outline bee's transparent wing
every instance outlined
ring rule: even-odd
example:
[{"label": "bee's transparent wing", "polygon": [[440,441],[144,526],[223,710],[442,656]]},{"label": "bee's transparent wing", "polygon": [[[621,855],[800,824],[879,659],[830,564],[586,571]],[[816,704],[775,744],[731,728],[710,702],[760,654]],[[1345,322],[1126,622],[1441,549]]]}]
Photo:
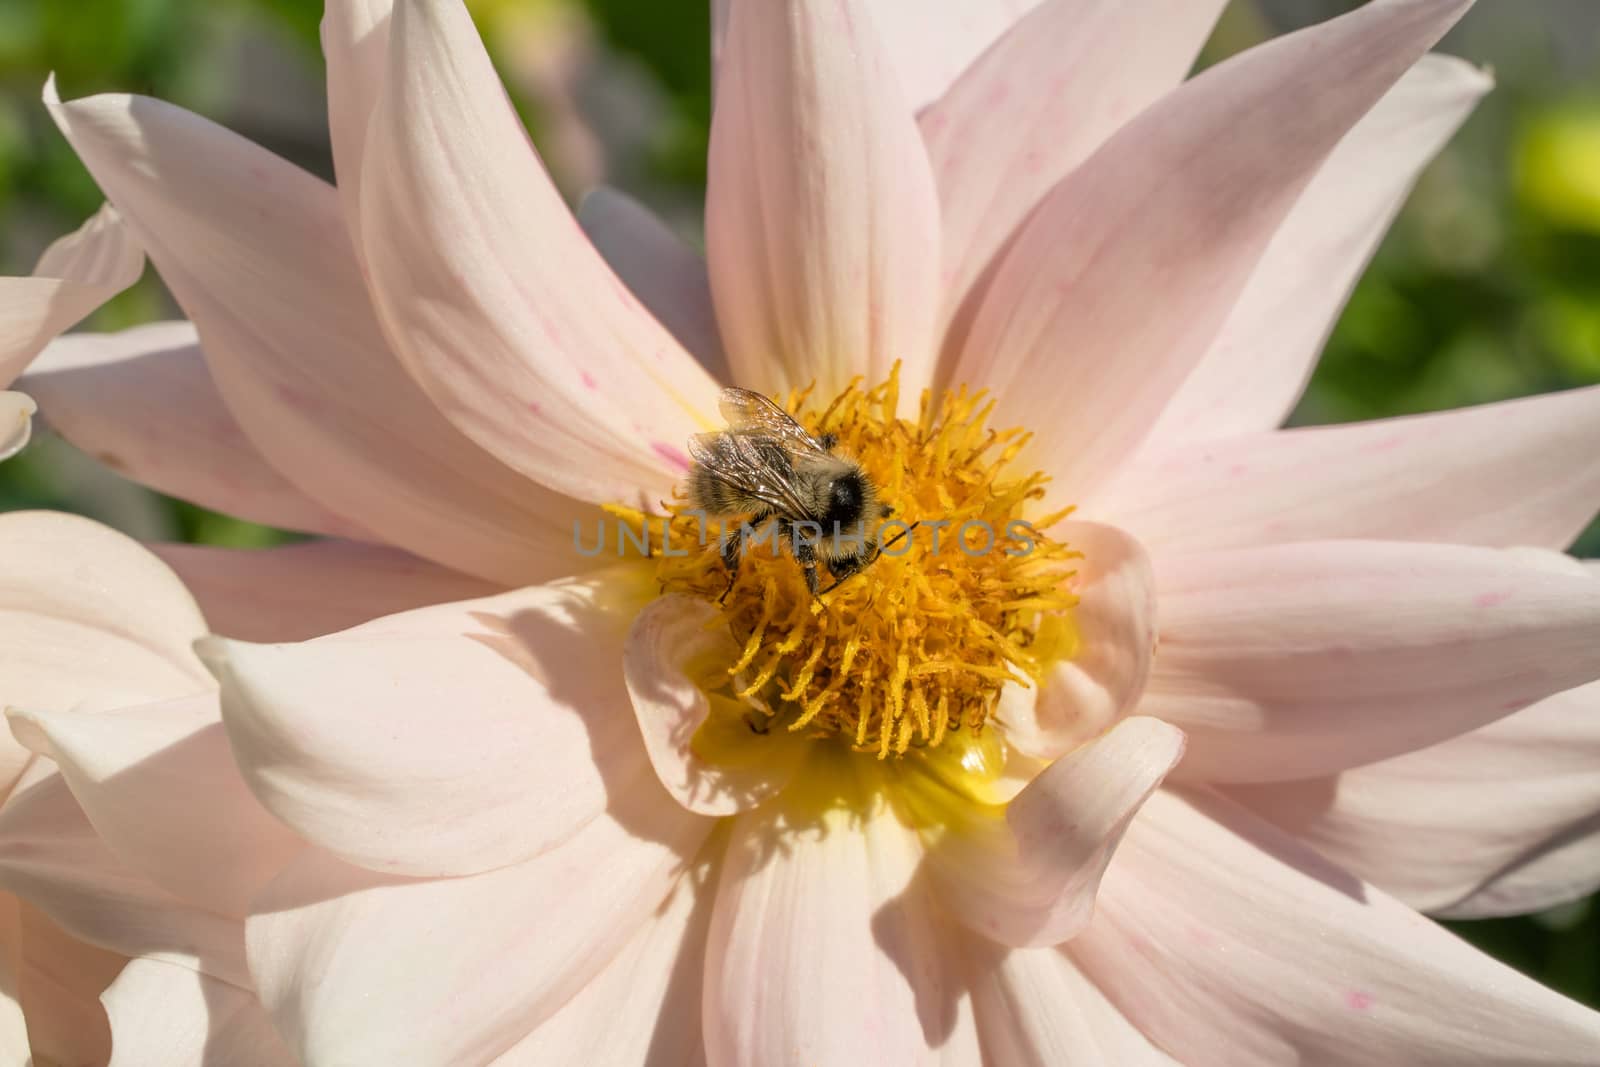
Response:
[{"label": "bee's transparent wing", "polygon": [[785,447],[778,441],[748,433],[708,433],[692,436],[689,442],[689,454],[715,477],[760,500],[778,512],[795,517],[809,517],[810,510],[793,487],[793,469]]},{"label": "bee's transparent wing", "polygon": [[820,443],[808,433],[785,411],[768,397],[753,391],[731,387],[723,390],[720,397],[719,407],[730,428],[735,434],[769,438],[778,442],[788,451],[806,454],[826,454]]}]

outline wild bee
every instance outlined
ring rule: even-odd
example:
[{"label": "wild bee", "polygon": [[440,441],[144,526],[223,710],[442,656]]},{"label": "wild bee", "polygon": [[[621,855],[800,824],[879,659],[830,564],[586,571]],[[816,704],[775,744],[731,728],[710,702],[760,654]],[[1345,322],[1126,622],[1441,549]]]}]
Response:
[{"label": "wild bee", "polygon": [[724,536],[721,550],[731,591],[749,541],[765,526],[790,545],[812,595],[819,595],[818,565],[819,555],[837,584],[867,566],[879,553],[878,527],[893,511],[879,501],[877,489],[857,462],[833,452],[838,442],[832,433],[814,437],[769,398],[748,390],[730,387],[722,392],[719,407],[728,424],[728,431],[696,435],[688,444],[693,461],[687,489],[692,503],[710,517],[725,520],[747,515],[735,537]]}]

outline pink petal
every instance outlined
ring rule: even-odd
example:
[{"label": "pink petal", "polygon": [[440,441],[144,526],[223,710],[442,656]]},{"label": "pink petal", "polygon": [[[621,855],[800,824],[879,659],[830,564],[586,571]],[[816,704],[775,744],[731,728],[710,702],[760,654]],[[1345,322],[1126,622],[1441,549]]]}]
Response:
[{"label": "pink petal", "polygon": [[918,116],[940,192],[947,320],[965,302],[982,294],[972,290],[1022,223],[1050,189],[1093,153],[1110,135],[1183,80],[1223,5],[1222,0],[1154,0],[1148,3],[1117,3],[1104,0],[1050,0],[1027,14],[977,60],[942,97]]},{"label": "pink petal", "polygon": [[126,956],[150,955],[174,961],[239,986],[248,985],[243,956],[242,923],[183,903],[116,860],[87,818],[62,777],[41,760],[17,786],[0,813],[0,889],[21,895],[77,939]]},{"label": "pink petal", "polygon": [[730,382],[731,378],[717,327],[705,259],[644,205],[624,193],[608,187],[599,187],[586,194],[578,207],[578,219],[590,241],[640,301],[687,351],[694,355],[717,382]]},{"label": "pink petal", "polygon": [[401,0],[394,9],[387,83],[372,126],[362,173],[362,232],[374,299],[399,356],[451,421],[495,455],[537,481],[580,499],[655,507],[683,474],[655,445],[677,447],[715,419],[716,384],[644,309],[585,239],[532,149],[460,0]]},{"label": "pink petal", "polygon": [[261,642],[299,641],[336,632],[387,615],[431,605],[486,596],[496,591],[495,586],[392,549],[346,541],[326,540],[258,550],[240,550],[193,545],[157,544],[148,546],[176,572],[201,605],[213,633],[242,640]]},{"label": "pink petal", "polygon": [[1065,950],[1128,1017],[1158,1044],[1181,1054],[1184,1064],[1248,1067],[1303,1063],[1329,1067],[1404,1064],[1408,1067],[1585,1063],[1600,1044],[1600,1016],[1535,984],[1222,800],[1156,795],[1133,824],[1105,880],[1095,923]]},{"label": "pink petal", "polygon": [[108,1067],[211,1067],[216,1064],[244,1067],[294,1067],[296,1062],[283,1045],[254,995],[186,968],[159,960],[139,959],[131,961],[101,997],[113,1036],[112,1056]]},{"label": "pink petal", "polygon": [[26,1019],[27,1045],[31,1053],[9,1062],[32,1065],[104,1063],[112,1051],[112,1033],[98,997],[128,963],[127,957],[95,947],[71,937],[41,912],[24,902],[19,907],[16,945],[20,962],[18,978],[21,1010]]},{"label": "pink petal", "polygon": [[1189,754],[1178,774],[1188,780],[1271,781],[1311,777],[1413,751],[1486,724],[1540,699],[1600,677],[1600,584],[1519,554],[1472,547],[1353,541],[1306,543],[1165,559],[1156,567],[1163,615],[1160,651],[1139,712],[1172,721],[1189,735]]},{"label": "pink petal", "polygon": [[560,1010],[652,921],[713,824],[681,810],[645,775],[620,784],[610,808],[556,850],[522,864],[464,878],[414,881],[358,870],[314,850],[293,865],[263,894],[247,927],[250,963],[263,1003],[289,1045],[305,1063],[480,1063],[499,1055]]},{"label": "pink petal", "polygon": [[543,1067],[554,1064],[639,1065],[704,1063],[704,1044],[701,1033],[701,991],[706,937],[713,897],[711,887],[692,876],[681,878],[672,892],[607,966],[539,1027],[493,1063],[493,1067]]},{"label": "pink petal", "polygon": [[54,761],[91,824],[117,859],[164,889],[194,906],[224,915],[243,916],[250,897],[304,846],[254,800],[234,764],[214,693],[104,714],[65,712],[50,714],[12,710],[8,715],[12,732],[37,753]]},{"label": "pink petal", "polygon": [[114,334],[73,333],[52,343],[32,366],[24,381],[53,429],[83,451],[127,477],[162,492],[248,520],[289,529],[362,537],[355,523],[335,515],[293,486],[263,457],[227,409],[208,370],[193,326],[185,321],[146,325]]},{"label": "pink petal", "polygon": [[469,573],[505,582],[536,580],[573,570],[569,521],[579,513],[572,504],[534,487],[454,431],[396,362],[370,309],[360,269],[343,232],[337,195],[327,184],[196,116],[145,98],[106,96],[60,104],[51,85],[47,99],[82,159],[115,200],[200,333],[205,355],[224,402],[269,462],[306,495],[394,544]]},{"label": "pink petal", "polygon": [[880,381],[896,360],[904,362],[902,394],[912,402],[931,375],[939,289],[939,223],[936,191],[918,131],[871,19],[849,0],[774,0],[734,5],[711,136],[706,219],[708,258],[717,314],[736,382],[771,394],[816,382],[821,397],[834,396],[858,373]]},{"label": "pink petal", "polygon": [[75,233],[59,239],[46,250],[29,278],[0,278],[0,388],[10,384],[51,340],[140,278],[144,268],[144,257],[115,211],[107,204]]},{"label": "pink petal", "polygon": [[1092,916],[1100,878],[1130,820],[1183,754],[1183,733],[1155,719],[1133,716],[1049,766],[1006,807],[1004,819],[976,812],[969,822],[952,826],[949,834],[931,848],[930,857],[943,894],[957,916],[988,940],[1015,947],[1051,946],[1075,937]]},{"label": "pink petal", "polygon": [[[166,567],[130,538],[85,519],[58,513],[16,512],[0,516],[0,709],[15,706],[44,710],[101,710],[205,691],[213,686],[190,647],[205,631],[205,623],[188,593]],[[0,798],[5,794],[32,756],[5,731],[0,729]]]},{"label": "pink petal", "polygon": [[957,1003],[960,985],[949,950],[959,943],[935,911],[923,885],[914,881],[922,854],[917,838],[885,807],[855,793],[845,781],[846,810],[817,811],[788,790],[773,803],[736,818],[719,882],[708,945],[703,1023],[710,1067],[756,1064],[916,1064],[977,1062],[973,1033],[962,1022]]},{"label": "pink petal", "polygon": [[267,808],[307,839],[357,866],[411,875],[460,875],[515,863],[551,849],[600,815],[615,784],[648,772],[622,681],[622,645],[628,624],[647,594],[636,574],[606,575],[530,588],[492,598],[422,609],[303,644],[257,645],[217,640],[206,651],[223,684],[223,716],[244,778]]},{"label": "pink petal", "polygon": [[1154,580],[1148,556],[1138,542],[1113,527],[1072,521],[1051,532],[1084,555],[1073,584],[1080,601],[1072,616],[1080,644],[1074,656],[1051,667],[1034,700],[1015,692],[1003,702],[1000,717],[1007,743],[1025,753],[1043,759],[1056,759],[1106,729],[1134,707],[1148,679],[1156,643],[1156,604]]},{"label": "pink petal", "polygon": [[0,391],[0,460],[8,459],[22,450],[29,442],[31,435],[31,417],[37,410],[37,404],[29,397],[21,393]]},{"label": "pink petal", "polygon": [[1014,1067],[1178,1067],[1178,1062],[1156,1048],[1065,955],[1054,949],[1006,949],[987,945],[973,948],[974,963],[968,980],[986,1063]]},{"label": "pink petal", "polygon": [[25,1020],[22,1011],[19,988],[21,964],[19,901],[14,895],[0,892],[0,1056],[6,1057],[5,1062],[26,1063],[31,1055],[28,1044]]},{"label": "pink petal", "polygon": [[[909,108],[920,109],[936,101],[976,59],[1041,0],[866,0],[858,6],[869,13],[882,38],[888,61]],[[712,0],[714,59],[724,54],[728,16],[735,0]]]},{"label": "pink petal", "polygon": [[1001,263],[953,370],[952,381],[997,388],[1000,425],[1021,424],[1035,431],[1039,459],[1077,500],[1109,476],[1139,444],[1216,335],[1284,218],[1335,145],[1470,4],[1470,0],[1378,0],[1331,22],[1269,42],[1208,70],[1167,96],[1120,131],[1041,203]]},{"label": "pink petal", "polygon": [[381,96],[387,70],[393,0],[333,0],[325,5],[320,36],[327,67],[328,120],[338,188],[346,228],[360,254],[360,192],[362,184],[362,166],[372,117]]},{"label": "pink petal", "polygon": [[[651,764],[666,790],[687,810],[710,816],[732,815],[766,802],[787,786],[812,744],[811,739],[794,736],[779,727],[763,738],[753,736],[741,713],[747,710],[729,694],[728,670],[739,658],[739,650],[715,606],[685,596],[673,595],[654,600],[638,617],[627,635],[623,665],[627,688]],[[718,732],[716,759],[705,759],[697,749],[709,740],[700,734],[713,708],[707,682],[718,683],[719,718],[710,728]]]},{"label": "pink petal", "polygon": [[1209,439],[1270,430],[1280,425],[1298,400],[1342,306],[1420,174],[1494,84],[1491,75],[1465,62],[1442,55],[1427,55],[1407,73],[1339,145],[1285,219],[1218,336],[1151,433],[1151,444]]},{"label": "pink petal", "polygon": [[1326,778],[1229,788],[1229,795],[1303,840],[1330,859],[1418,909],[1462,918],[1536,911],[1590,894],[1600,882],[1600,682],[1554,696],[1498,721],[1432,747]]},{"label": "pink petal", "polygon": [[1323,538],[1378,538],[1501,546],[1523,544],[1565,547],[1589,524],[1600,498],[1600,387],[1442,413],[1338,426],[1288,430],[1152,450],[1130,465],[1092,508],[1134,531],[1154,549],[1186,552]]}]

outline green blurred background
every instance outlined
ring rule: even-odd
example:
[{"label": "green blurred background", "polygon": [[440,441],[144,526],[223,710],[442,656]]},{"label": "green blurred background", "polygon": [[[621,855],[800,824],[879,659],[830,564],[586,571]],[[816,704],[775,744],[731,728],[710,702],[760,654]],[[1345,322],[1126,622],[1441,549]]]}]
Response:
[{"label": "green blurred background", "polygon": [[[1600,382],[1600,5],[1586,0],[1483,0],[1441,48],[1494,68],[1499,87],[1429,172],[1350,303],[1295,421],[1335,422],[1446,408]],[[322,0],[0,0],[0,272],[23,275],[48,241],[74,228],[98,206],[101,197],[37,103],[45,75],[54,69],[68,97],[104,90],[138,91],[170,99],[224,123],[315,172],[331,177],[317,36]],[[604,180],[651,203],[689,236],[698,237],[710,93],[706,0],[469,0],[510,88],[560,184],[572,197]],[[147,539],[179,539],[240,546],[271,545],[284,535],[159,497],[127,484],[45,432],[22,457],[0,466],[0,508],[47,507],[83,512]],[[1592,901],[1531,918],[1453,925],[1502,959],[1579,999],[1600,1006],[1600,911]],[[1337,0],[1235,0],[1202,60],[1212,62],[1261,39],[1358,6]],[[154,273],[91,320],[92,328],[113,329],[175,313]],[[1600,557],[1600,529],[1590,529],[1578,554]]]}]

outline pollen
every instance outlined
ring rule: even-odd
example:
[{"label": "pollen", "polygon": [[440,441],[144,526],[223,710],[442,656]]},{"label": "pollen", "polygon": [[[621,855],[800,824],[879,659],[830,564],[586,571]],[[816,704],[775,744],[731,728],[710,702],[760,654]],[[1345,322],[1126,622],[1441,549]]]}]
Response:
[{"label": "pollen", "polygon": [[732,585],[718,545],[722,536],[735,536],[736,522],[724,529],[690,512],[682,498],[668,504],[671,551],[655,556],[661,591],[693,595],[717,604],[741,654],[727,669],[729,691],[743,703],[751,730],[758,735],[777,730],[835,740],[883,760],[942,745],[958,734],[969,743],[984,732],[1005,684],[1037,685],[1044,669],[1073,645],[1071,576],[1081,556],[1047,532],[1072,510],[1037,516],[1049,480],[1041,473],[1017,474],[1013,469],[1030,436],[1021,429],[989,429],[995,402],[983,391],[924,392],[916,420],[898,417],[898,366],[886,382],[866,389],[858,380],[827,405],[812,404],[809,389],[789,395],[785,407],[812,435],[836,438],[835,452],[858,461],[893,514],[876,534],[881,551],[860,571],[813,598],[789,546],[769,537],[744,555]]}]

